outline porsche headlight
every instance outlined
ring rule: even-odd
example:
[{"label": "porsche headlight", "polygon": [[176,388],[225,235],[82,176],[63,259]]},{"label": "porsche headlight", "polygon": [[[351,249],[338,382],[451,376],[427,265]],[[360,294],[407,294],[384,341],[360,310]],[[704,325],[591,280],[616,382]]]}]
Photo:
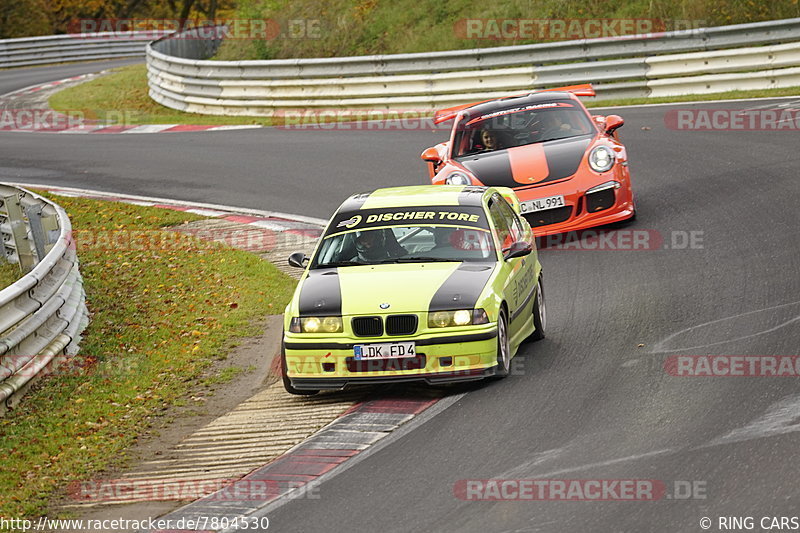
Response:
[{"label": "porsche headlight", "polygon": [[432,313],[428,315],[428,327],[433,328],[455,327],[460,326],[484,324],[489,322],[487,313],[482,309],[463,309],[465,310],[445,311],[440,311]]},{"label": "porsche headlight", "polygon": [[611,189],[616,189],[620,188],[621,184],[616,181],[608,181],[597,186],[593,187],[586,191],[586,194],[591,194],[599,192],[604,190]]},{"label": "porsche headlight", "polygon": [[615,155],[611,149],[603,145],[600,145],[591,150],[588,159],[591,168],[597,172],[605,172],[609,170],[613,167],[615,160]]},{"label": "porsche headlight", "polygon": [[289,331],[295,333],[339,333],[343,331],[342,320],[340,316],[329,316],[327,317],[296,317],[292,318]]},{"label": "porsche headlight", "polygon": [[471,185],[472,181],[467,175],[461,172],[453,172],[449,174],[445,180],[445,183],[451,185]]}]

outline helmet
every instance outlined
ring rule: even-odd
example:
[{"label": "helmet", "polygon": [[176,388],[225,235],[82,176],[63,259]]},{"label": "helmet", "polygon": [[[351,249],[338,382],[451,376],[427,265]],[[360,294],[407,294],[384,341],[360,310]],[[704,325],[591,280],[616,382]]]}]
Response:
[{"label": "helmet", "polygon": [[356,240],[355,245],[358,259],[367,262],[383,259],[387,257],[385,230],[368,230],[356,232]]}]

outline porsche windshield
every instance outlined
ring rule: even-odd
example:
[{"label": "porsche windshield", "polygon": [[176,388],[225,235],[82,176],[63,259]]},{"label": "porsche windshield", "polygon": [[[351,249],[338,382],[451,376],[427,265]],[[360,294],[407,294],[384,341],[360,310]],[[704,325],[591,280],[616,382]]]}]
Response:
[{"label": "porsche windshield", "polygon": [[453,145],[454,158],[505,149],[513,147],[590,134],[596,131],[589,118],[581,107],[570,101],[557,101],[544,104],[535,104],[511,107],[476,117],[465,117],[458,123]]},{"label": "porsche windshield", "polygon": [[331,223],[311,264],[311,268],[323,268],[392,263],[484,261],[496,259],[495,248],[483,208],[469,206],[449,206],[445,207],[427,207],[399,208],[351,212],[337,215]]}]

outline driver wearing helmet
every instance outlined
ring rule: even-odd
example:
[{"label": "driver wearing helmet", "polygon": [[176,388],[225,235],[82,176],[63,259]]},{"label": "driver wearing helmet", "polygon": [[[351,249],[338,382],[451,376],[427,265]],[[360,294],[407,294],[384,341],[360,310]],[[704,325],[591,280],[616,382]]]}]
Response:
[{"label": "driver wearing helmet", "polygon": [[372,263],[390,258],[386,245],[386,239],[385,230],[377,230],[369,230],[356,232],[355,246],[356,250],[356,255],[353,260],[365,263]]}]

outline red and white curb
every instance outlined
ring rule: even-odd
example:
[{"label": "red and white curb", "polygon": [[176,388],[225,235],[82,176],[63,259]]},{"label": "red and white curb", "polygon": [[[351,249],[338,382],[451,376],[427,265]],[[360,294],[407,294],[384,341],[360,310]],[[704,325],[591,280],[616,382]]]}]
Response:
[{"label": "red and white curb", "polygon": [[318,238],[328,220],[293,214],[205,203],[190,202],[172,199],[144,196],[119,194],[87,189],[67,187],[59,187],[43,184],[15,183],[14,185],[29,188],[42,189],[56,195],[119,202],[148,207],[154,207],[190,213],[211,218],[216,218],[278,232],[284,232]]},{"label": "red and white curb", "polygon": [[[317,484],[323,478],[336,474],[376,444],[439,402],[438,398],[419,398],[397,397],[365,401],[354,406],[342,416],[272,462],[254,471],[231,485],[163,516],[158,519],[174,525],[213,516],[215,520],[201,527],[205,531],[235,531],[234,521],[257,516],[277,503],[304,496],[312,499],[321,497]],[[252,497],[250,486],[259,488],[259,498]],[[145,530],[154,533],[185,531],[175,529],[165,530]],[[462,395],[448,398],[445,403],[451,404]]]}]

